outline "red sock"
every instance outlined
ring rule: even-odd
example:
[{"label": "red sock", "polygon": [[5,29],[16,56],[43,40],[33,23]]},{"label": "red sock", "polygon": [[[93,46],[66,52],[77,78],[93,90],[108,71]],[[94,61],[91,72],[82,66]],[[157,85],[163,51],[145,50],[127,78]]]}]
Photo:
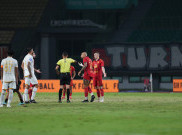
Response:
[{"label": "red sock", "polygon": [[28,90],[29,98],[31,100],[32,93],[32,89],[30,89]]},{"label": "red sock", "polygon": [[89,94],[90,93],[92,93],[92,91],[90,87],[88,87]]},{"label": "red sock", "polygon": [[101,90],[97,89],[97,96],[100,97],[100,91]]},{"label": "red sock", "polygon": [[63,97],[65,97],[65,95],[66,91],[64,89],[63,91]]},{"label": "red sock", "polygon": [[101,93],[101,96],[104,96],[104,90],[102,89],[100,89]]},{"label": "red sock", "polygon": [[85,97],[88,97],[88,88],[89,87],[85,88]]}]

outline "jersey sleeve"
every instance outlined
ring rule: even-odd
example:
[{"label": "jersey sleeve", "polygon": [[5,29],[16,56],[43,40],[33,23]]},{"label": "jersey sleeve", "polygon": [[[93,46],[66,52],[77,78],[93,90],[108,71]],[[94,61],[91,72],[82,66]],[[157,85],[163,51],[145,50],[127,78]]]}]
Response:
[{"label": "jersey sleeve", "polygon": [[60,59],[57,63],[57,65],[61,66],[61,61]]},{"label": "jersey sleeve", "polygon": [[88,62],[86,58],[83,59],[83,64]]},{"label": "jersey sleeve", "polygon": [[29,57],[28,60],[28,62],[33,62],[33,57]]},{"label": "jersey sleeve", "polygon": [[15,67],[18,67],[18,63],[16,59],[15,63]]},{"label": "jersey sleeve", "polygon": [[101,60],[101,67],[104,67],[104,62],[105,61]]},{"label": "jersey sleeve", "polygon": [[70,63],[74,63],[76,61],[74,59],[70,58],[69,62],[70,60]]}]

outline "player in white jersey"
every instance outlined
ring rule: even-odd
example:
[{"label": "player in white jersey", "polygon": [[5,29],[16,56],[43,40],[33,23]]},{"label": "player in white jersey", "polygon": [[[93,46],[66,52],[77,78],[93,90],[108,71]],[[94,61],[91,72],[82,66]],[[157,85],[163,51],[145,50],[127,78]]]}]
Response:
[{"label": "player in white jersey", "polygon": [[8,57],[2,60],[1,65],[1,77],[2,87],[2,91],[0,101],[0,107],[3,107],[3,103],[5,95],[6,90],[9,90],[9,94],[7,107],[11,107],[10,104],[13,98],[13,90],[16,89],[16,85],[18,85],[18,64],[17,60],[16,60],[12,58],[13,54],[13,52],[14,51],[10,50],[8,52]]},{"label": "player in white jersey", "polygon": [[[25,56],[21,66],[23,70],[24,74],[25,82],[25,89],[24,93],[25,97],[25,103],[36,103],[35,98],[34,100],[37,90],[38,86],[38,82],[36,77],[35,74],[34,69],[35,71],[34,67],[34,63],[33,54],[34,52],[32,48],[28,48],[27,50],[28,54]],[[34,85],[33,91],[32,94],[31,99],[29,102],[28,97],[28,90],[30,86],[30,82],[33,86]]]}]

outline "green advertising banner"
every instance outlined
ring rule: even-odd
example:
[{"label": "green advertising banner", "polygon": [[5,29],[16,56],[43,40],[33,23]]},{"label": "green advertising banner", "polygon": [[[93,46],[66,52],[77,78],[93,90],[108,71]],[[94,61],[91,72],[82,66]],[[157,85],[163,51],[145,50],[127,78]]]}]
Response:
[{"label": "green advertising banner", "polygon": [[138,2],[138,0],[66,0],[66,5],[68,9],[123,9],[128,7],[132,5],[133,5],[137,6]]}]

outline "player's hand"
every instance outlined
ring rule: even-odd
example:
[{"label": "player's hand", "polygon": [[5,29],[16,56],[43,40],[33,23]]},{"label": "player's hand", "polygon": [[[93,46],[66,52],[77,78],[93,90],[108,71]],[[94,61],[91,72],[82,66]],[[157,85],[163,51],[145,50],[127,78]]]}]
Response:
[{"label": "player's hand", "polygon": [[83,67],[83,64],[80,62],[78,62],[78,65],[82,67]]},{"label": "player's hand", "polygon": [[39,68],[38,70],[37,68],[36,72],[40,74],[42,73]]},{"label": "player's hand", "polygon": [[79,70],[78,75],[79,77],[81,73],[81,72]]},{"label": "player's hand", "polygon": [[104,77],[107,77],[107,74],[105,72]]}]

